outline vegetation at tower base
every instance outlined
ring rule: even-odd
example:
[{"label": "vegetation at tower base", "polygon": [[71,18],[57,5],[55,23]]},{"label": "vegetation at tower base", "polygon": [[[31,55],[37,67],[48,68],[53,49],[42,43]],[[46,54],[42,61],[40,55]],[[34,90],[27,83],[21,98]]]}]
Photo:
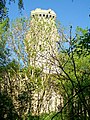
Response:
[{"label": "vegetation at tower base", "polygon": [[[32,46],[29,46],[25,38],[26,34],[30,27],[30,21],[24,18],[20,19],[15,20],[17,21],[13,21],[12,25],[8,31],[8,33],[6,33],[6,37],[8,36],[7,43],[9,50],[12,54],[12,62],[8,62],[8,63],[4,65],[4,67],[0,66],[0,114],[1,119],[5,119],[9,120],[10,118],[19,120],[22,119],[27,119],[52,120],[50,119],[57,120],[86,120],[90,118],[90,66],[89,41],[90,37],[88,33],[87,35],[87,30],[84,30],[80,28],[78,28],[77,32],[77,36],[73,39],[68,39],[61,30],[57,30],[61,32],[60,35],[61,42],[60,40],[59,44],[60,48],[59,50],[59,54],[55,54],[54,56],[50,57],[51,61],[51,67],[54,63],[57,68],[58,68],[54,74],[48,74],[50,73],[45,74],[43,71],[43,67],[39,67],[30,65],[30,56],[32,55],[32,56],[36,55],[36,50],[32,49]],[[48,112],[44,111],[46,106],[42,102],[42,101],[46,95],[47,101],[46,105],[50,99],[51,100],[51,96],[52,87],[55,92],[60,93],[60,94],[63,98],[63,106],[58,105],[58,111],[51,112],[47,113]],[[65,45],[62,50],[62,45],[68,41],[69,45],[69,49],[65,49]],[[35,102],[32,101],[37,99],[34,98],[38,98],[38,99],[36,106],[37,109],[33,109],[34,105],[35,107]],[[41,108],[43,105],[43,109],[44,113],[40,113]],[[32,40],[32,44],[36,43]],[[27,52],[25,47],[28,47]],[[32,50],[33,53],[34,54],[30,54]],[[34,93],[39,93],[37,97],[37,94]],[[53,47],[51,49],[53,52]],[[48,106],[48,110],[49,108],[51,106]],[[42,47],[41,52],[43,51]],[[0,32],[2,32],[1,29]],[[39,31],[39,26],[38,29]],[[42,89],[42,94],[41,92]]]},{"label": "vegetation at tower base", "polygon": [[[43,105],[43,112],[45,112],[45,109],[46,109],[44,104],[42,103],[43,97],[45,99],[44,97],[46,96],[45,104],[47,104],[50,98],[51,99],[51,92],[52,92],[51,84],[52,84],[52,87],[56,87],[54,86],[55,83],[53,83],[53,84],[51,82],[52,80],[53,79],[53,82],[55,81],[55,78],[53,78],[53,75],[50,75],[46,73],[46,74],[42,72],[42,68],[39,67],[39,68],[35,66],[30,66],[30,62],[29,62],[30,61],[30,56],[29,57],[27,56],[27,58],[26,58],[27,60],[25,62],[22,61],[24,65],[25,66],[25,63],[27,61],[27,64],[26,64],[26,69],[24,70],[24,69],[21,70],[25,73],[22,73],[22,77],[25,78],[28,82],[30,82],[31,85],[31,87],[30,87],[30,85],[29,85],[29,89],[31,89],[31,91],[28,92],[29,95],[30,93],[33,94],[31,96],[33,96],[35,93],[38,93],[38,94],[36,94],[36,96],[35,97],[38,97],[36,98],[37,101],[37,98],[39,99],[38,102],[36,103],[36,105],[37,106],[36,109],[34,110],[34,114],[36,112],[36,114],[38,115],[38,114],[41,114],[39,113],[41,110],[40,110]],[[23,29],[21,29],[20,25],[21,25],[21,21],[18,20],[16,22],[18,22],[18,24],[14,23],[13,26],[14,29],[11,28],[12,30],[10,31],[10,36],[9,39],[10,41],[9,41],[9,45],[12,47],[13,52],[15,52],[17,56],[18,59],[18,62],[20,59],[23,58],[22,56],[23,56],[23,54],[24,52],[17,52],[21,50],[24,51],[23,49],[23,47],[20,47],[22,45],[22,38],[19,35],[22,35],[21,33],[23,33]],[[17,38],[18,38],[18,40],[21,40],[20,43],[19,42],[17,42]],[[18,33],[16,33],[15,29],[19,31]],[[28,50],[26,54],[29,54],[30,52]],[[29,112],[32,111],[33,114],[33,108],[31,108],[31,110]],[[16,37],[14,37],[15,36],[15,33],[17,34],[16,36],[17,36],[17,38]],[[20,46],[15,48],[14,46]],[[22,81],[24,81],[24,79],[21,79]],[[28,98],[29,99],[29,102],[31,98]],[[25,58],[21,60],[25,60]],[[35,102],[31,104],[35,104]],[[49,110],[49,106],[48,106],[48,110]],[[35,98],[32,98],[33,99],[35,100]],[[16,24],[17,26],[14,26]],[[30,83],[27,83],[27,85]],[[29,109],[30,109],[30,106],[29,106]],[[57,108],[54,108],[54,109],[57,109]],[[18,35],[18,33],[20,34]],[[33,87],[35,87],[34,89]],[[25,25],[25,24],[22,24]],[[13,38],[13,39],[10,39]],[[13,47],[14,47],[14,50]],[[27,89],[27,88],[24,88]],[[22,98],[22,97],[19,97]],[[28,110],[27,113],[28,113]],[[17,27],[19,27],[17,28]],[[10,38],[10,37],[12,37]],[[18,48],[16,49],[16,48]],[[20,73],[21,74],[21,72]],[[41,91],[41,90],[43,90]],[[39,95],[37,96],[37,95]],[[32,106],[33,107],[33,105]],[[20,22],[20,23],[19,23]],[[25,27],[26,28],[26,27]],[[21,32],[20,32],[21,31]],[[12,33],[12,34],[11,34]],[[18,36],[19,36],[19,37]],[[15,38],[15,39],[14,39]],[[11,45],[12,45],[12,46]],[[21,48],[21,49],[20,48]],[[26,52],[26,51],[25,51]],[[24,67],[25,68],[25,67]],[[25,71],[25,72],[24,71]],[[23,76],[24,76],[24,77]],[[31,87],[32,87],[32,88]],[[57,90],[56,90],[57,91]],[[25,104],[24,104],[25,105]]]}]

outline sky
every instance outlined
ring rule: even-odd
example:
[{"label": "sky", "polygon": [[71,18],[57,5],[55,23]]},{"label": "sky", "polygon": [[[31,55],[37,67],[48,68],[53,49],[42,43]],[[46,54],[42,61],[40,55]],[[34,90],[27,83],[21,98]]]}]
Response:
[{"label": "sky", "polygon": [[[78,26],[84,28],[88,27],[89,29],[90,27],[90,16],[89,18],[90,10],[90,0],[73,0],[73,3],[72,0],[23,0],[24,4],[24,10],[22,11],[22,15],[25,16],[29,17],[30,16],[30,12],[35,9],[37,8],[46,9],[50,9],[54,10],[57,16],[57,20],[60,21],[60,22],[64,27],[69,28],[70,25],[72,25],[74,30]],[[18,0],[16,0],[16,3],[12,3],[11,5],[7,5],[7,6],[9,9],[9,16],[10,20],[12,20],[16,18],[21,16],[19,10],[18,11],[18,6],[17,4]]]}]

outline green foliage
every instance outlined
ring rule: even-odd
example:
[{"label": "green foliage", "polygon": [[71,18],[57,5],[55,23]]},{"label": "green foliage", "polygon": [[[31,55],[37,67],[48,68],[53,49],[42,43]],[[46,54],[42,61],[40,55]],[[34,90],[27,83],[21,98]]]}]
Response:
[{"label": "green foliage", "polygon": [[75,53],[76,51],[79,56],[83,54],[85,56],[90,54],[90,35],[87,29],[85,30],[84,30],[81,28],[77,28],[76,35],[77,33],[77,39],[76,37],[74,47],[75,49]]},{"label": "green foliage", "polygon": [[7,34],[8,34],[8,39],[7,37],[8,42],[8,46],[10,49],[10,53],[13,55],[11,57],[15,59],[17,59],[21,66],[22,67],[28,65],[29,61],[28,55],[27,54],[25,50],[25,42],[24,44],[25,35],[27,31],[29,28],[29,21],[30,23],[29,19],[27,19],[23,17],[24,18],[17,18],[16,20],[12,21],[12,22]]},{"label": "green foliage", "polygon": [[12,119],[13,120],[17,120],[15,119],[19,118],[17,112],[16,112],[14,107],[13,104],[12,98],[5,92],[7,91],[3,91],[2,94],[0,91],[0,119],[3,120],[7,120],[5,119],[9,120]]},{"label": "green foliage", "polygon": [[[6,16],[7,17],[8,12],[7,9],[6,4],[8,1],[10,5],[12,1],[13,2],[15,3],[15,0],[8,0],[10,1],[6,0],[1,0],[0,3],[0,15],[1,13],[0,17],[1,19],[0,20],[2,20],[3,17],[3,20]],[[23,0],[18,0],[18,6],[19,10],[24,9],[23,2]]]},{"label": "green foliage", "polygon": [[[39,116],[37,116],[27,115],[27,120],[51,120],[52,116],[56,113],[54,112],[49,113],[51,114],[45,113],[44,113]],[[61,120],[60,116],[58,116],[60,115],[56,116],[53,120]]]},{"label": "green foliage", "polygon": [[[80,28],[78,28],[76,39],[71,39],[71,43],[68,50],[64,50],[64,51],[68,51],[60,53],[59,57],[59,67],[61,70],[61,74],[59,76],[60,81],[61,79],[60,85],[62,85],[62,89],[64,102],[64,106],[61,112],[58,112],[58,114],[56,116],[59,114],[63,114],[63,111],[66,114],[64,118],[70,120],[70,119],[75,120],[73,119],[77,120],[77,115],[79,120],[83,119],[88,119],[90,115],[89,112],[88,106],[90,105],[90,100],[89,102],[90,96],[89,92],[90,86],[90,64],[90,47],[89,49],[90,41],[90,37],[86,30],[84,30]],[[71,52],[70,50],[71,47]],[[54,116],[53,119],[55,118]],[[69,54],[68,52],[69,51]]]},{"label": "green foliage", "polygon": [[9,56],[10,56],[9,52],[9,48],[6,47],[7,39],[7,34],[6,34],[8,26],[7,23],[8,25],[8,17],[7,19],[3,21],[0,25],[0,66],[5,66],[9,61]]}]

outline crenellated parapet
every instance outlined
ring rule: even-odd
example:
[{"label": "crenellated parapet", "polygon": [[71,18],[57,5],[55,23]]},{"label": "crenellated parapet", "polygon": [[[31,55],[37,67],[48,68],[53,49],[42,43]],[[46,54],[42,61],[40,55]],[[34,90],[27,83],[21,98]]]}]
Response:
[{"label": "crenellated parapet", "polygon": [[55,19],[56,18],[56,14],[53,10],[49,9],[47,10],[43,10],[38,8],[32,11],[31,12],[31,17],[35,17],[36,16],[44,18],[48,18]]}]

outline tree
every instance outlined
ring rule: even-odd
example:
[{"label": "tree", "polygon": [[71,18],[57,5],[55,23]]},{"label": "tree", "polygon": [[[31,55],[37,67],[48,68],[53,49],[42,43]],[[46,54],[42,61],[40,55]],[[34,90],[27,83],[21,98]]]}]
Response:
[{"label": "tree", "polygon": [[[1,0],[0,3],[0,23],[2,20],[3,19],[5,18],[8,17],[8,11],[6,5],[6,4],[8,1],[8,0]],[[24,8],[23,5],[23,0],[18,0],[18,6],[19,10],[23,9]],[[15,2],[15,0],[9,0],[9,3],[10,4],[12,3],[10,2]]]},{"label": "tree", "polygon": [[[76,37],[75,44],[74,44],[74,48],[77,48],[75,50],[79,56],[83,54],[84,55],[87,56],[90,53],[90,35],[88,29],[85,30],[81,28],[77,27],[76,34],[77,34],[77,38]],[[77,51],[76,50],[77,50]]]},{"label": "tree", "polygon": [[3,21],[0,25],[0,66],[5,66],[9,61],[8,56],[9,58],[9,48],[6,47],[7,40],[7,36],[6,33],[7,29],[8,17],[7,19]]},{"label": "tree", "polygon": [[[7,38],[5,33],[7,30],[9,26],[8,9],[7,11],[6,3],[9,2],[10,5],[11,2],[15,2],[15,0],[8,0],[10,1],[5,0],[1,0],[0,3],[0,65],[4,66],[3,65],[3,63],[6,64],[5,62],[8,61],[5,59],[9,56],[7,56],[8,54],[8,50],[10,49],[6,48],[6,46]],[[18,5],[20,11],[23,7],[23,1],[22,0],[18,0]]]},{"label": "tree", "polygon": [[[60,74],[58,71],[57,73],[60,85],[62,86],[63,91],[62,91],[64,103],[62,108],[52,119],[60,113],[61,113],[61,118],[64,119],[69,119],[67,120],[73,119],[71,120],[77,119],[77,115],[79,120],[84,119],[84,120],[89,119],[90,114],[89,113],[90,111],[88,107],[90,104],[89,98],[90,98],[89,90],[90,88],[90,77],[89,70],[90,72],[89,62],[90,56],[89,52],[87,55],[87,53],[89,49],[87,49],[89,45],[89,36],[86,36],[89,34],[86,34],[86,30],[83,30],[85,34],[83,34],[82,29],[79,29],[77,36],[73,40],[70,36],[70,39],[67,39],[65,40],[69,42],[69,47],[68,51],[66,46],[66,49],[60,51],[59,56],[60,57],[56,57],[56,58],[58,62],[58,66],[61,71]],[[70,31],[72,29],[71,27]],[[88,44],[88,46],[85,45]],[[70,32],[71,34],[71,31]],[[80,36],[81,35],[83,36]]]},{"label": "tree", "polygon": [[[38,28],[34,30],[34,28],[30,26],[30,22],[28,19],[23,18],[13,21],[13,22],[8,33],[8,42],[11,52],[15,55],[11,57],[13,58],[15,56],[18,63],[19,63],[20,67],[20,72],[19,70],[17,74],[15,71],[15,79],[16,82],[18,78],[21,83],[20,86],[18,83],[18,90],[16,90],[19,96],[16,97],[20,100],[15,102],[19,102],[19,106],[18,107],[20,108],[18,112],[20,112],[19,113],[21,117],[21,113],[24,117],[27,117],[27,114],[35,114],[39,116],[42,110],[44,112],[48,109],[49,112],[51,110],[50,106],[51,106],[50,102],[51,100],[53,91],[59,94],[58,90],[54,90],[56,89],[55,79],[54,75],[47,73],[44,72],[45,69],[41,66],[37,66],[36,63],[39,63],[36,61],[39,61],[39,57],[41,57],[41,58],[45,57],[47,61],[46,60],[47,64],[45,63],[46,66],[43,67],[45,67],[49,66],[50,70],[52,66],[53,65],[49,64],[50,60],[49,57],[44,56],[44,53],[47,50],[51,47],[51,49],[53,45],[51,43],[53,42],[49,40],[51,40],[52,35],[51,27],[53,30],[54,26],[53,20],[52,19],[52,24],[46,23],[47,22],[43,21],[44,24],[40,27],[39,27],[41,24],[41,20],[39,23],[37,20],[37,24]],[[45,32],[45,30],[43,30],[44,33],[43,36],[43,43],[45,44],[38,44],[39,42],[39,38],[42,38],[42,29],[47,28]],[[52,50],[50,54],[49,51],[47,51],[49,56],[51,56],[53,52]],[[48,44],[49,47],[46,50],[46,46],[44,46]],[[37,37],[36,33],[36,32],[41,35]],[[35,36],[33,38],[31,34],[35,34]],[[47,37],[45,33],[49,36],[49,38],[45,38]],[[45,26],[50,26],[50,29],[47,27]],[[39,49],[34,49],[34,47],[38,48]],[[9,81],[13,81],[11,77],[10,76],[11,80]],[[36,56],[38,56],[38,59],[36,59]],[[57,109],[57,106],[56,107],[53,109]],[[32,65],[31,62],[33,62],[34,63]],[[56,99],[56,103],[57,105],[57,100]],[[47,42],[47,44],[45,43],[44,42]],[[30,29],[31,31],[28,30]],[[50,32],[50,37],[49,35]],[[14,95],[16,96],[15,93]],[[55,32],[57,32],[56,30]],[[9,74],[11,74],[10,72]],[[14,84],[16,84],[15,82]],[[47,25],[44,25],[45,24]],[[32,32],[33,30],[33,33]],[[40,45],[42,46],[39,46]],[[54,50],[55,52],[55,49]],[[39,53],[39,56],[38,55]],[[42,56],[43,54],[43,57]],[[32,60],[33,58],[33,61]],[[59,98],[59,95],[58,96]],[[47,105],[47,108],[46,107]]]}]

